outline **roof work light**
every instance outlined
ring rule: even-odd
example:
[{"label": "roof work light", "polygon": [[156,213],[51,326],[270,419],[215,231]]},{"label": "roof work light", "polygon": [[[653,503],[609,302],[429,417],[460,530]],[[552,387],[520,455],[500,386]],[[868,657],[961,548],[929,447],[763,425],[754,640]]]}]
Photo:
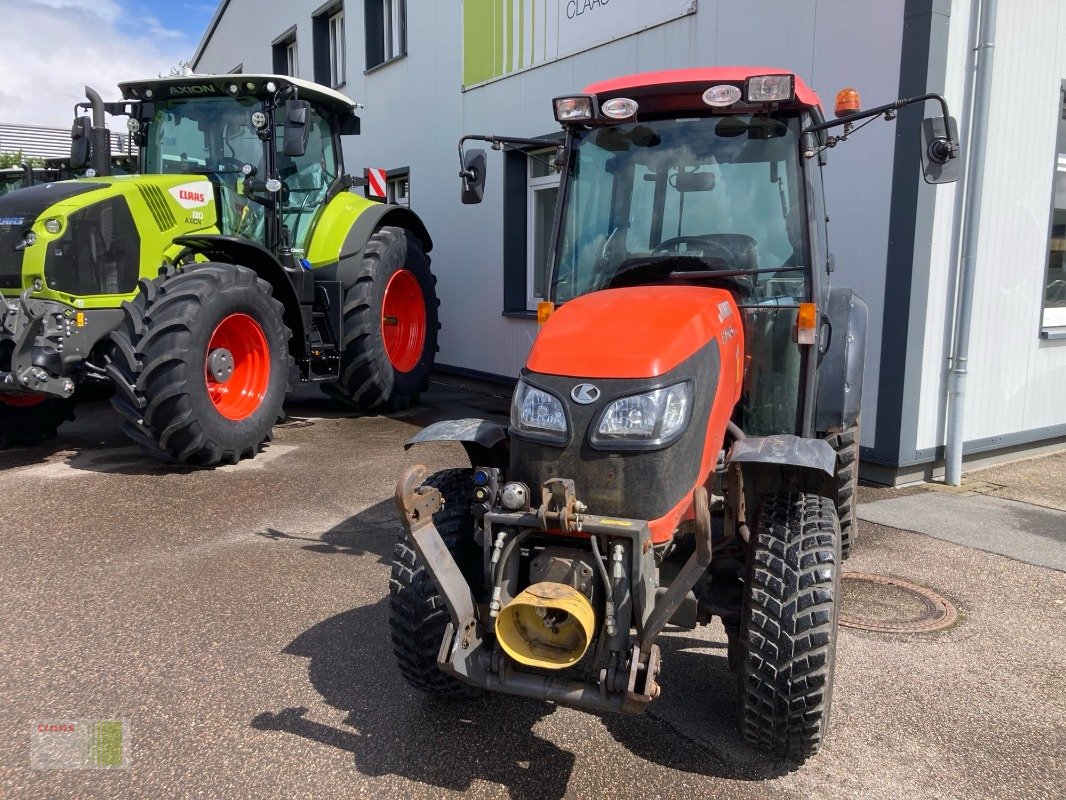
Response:
[{"label": "roof work light", "polygon": [[587,95],[561,97],[553,99],[553,106],[556,120],[560,123],[568,123],[591,122],[594,118],[594,97]]},{"label": "roof work light", "polygon": [[786,102],[795,99],[795,76],[791,74],[774,75],[752,76],[746,79],[744,95],[747,103]]}]

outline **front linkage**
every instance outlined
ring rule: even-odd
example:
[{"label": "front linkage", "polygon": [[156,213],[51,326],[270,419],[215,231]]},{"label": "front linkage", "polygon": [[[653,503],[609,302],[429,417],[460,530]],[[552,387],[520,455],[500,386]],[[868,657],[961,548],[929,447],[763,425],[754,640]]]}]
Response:
[{"label": "front linkage", "polygon": [[6,352],[6,357],[0,365],[0,392],[45,395],[57,398],[70,398],[76,389],[75,370],[82,368],[91,371],[92,367],[86,360],[95,345],[112,330],[122,311],[112,309],[80,311],[59,302],[34,299],[32,288],[22,292],[17,299],[4,298],[4,316],[0,322],[0,352]]},{"label": "front linkage", "polygon": [[[553,479],[544,482],[540,507],[508,512],[485,503],[477,535],[484,551],[491,603],[479,606],[469,583],[432,521],[444,501],[438,489],[424,484],[426,468],[418,464],[404,471],[394,498],[410,542],[433,579],[450,616],[437,660],[440,670],[476,687],[600,711],[640,713],[659,695],[660,654],[655,640],[711,564],[711,520],[706,489],[696,489],[695,518],[695,550],[667,589],[658,588],[655,554],[647,521],[592,515],[575,494],[573,480]],[[562,532],[568,537],[587,537],[603,597],[603,611],[594,663],[604,663],[596,681],[581,681],[525,669],[506,653],[493,631],[501,610],[516,598],[522,543],[551,531]],[[479,469],[492,489],[498,484],[499,469]],[[610,573],[600,556],[600,538],[606,543]],[[494,498],[494,491],[479,491],[474,499]]]}]

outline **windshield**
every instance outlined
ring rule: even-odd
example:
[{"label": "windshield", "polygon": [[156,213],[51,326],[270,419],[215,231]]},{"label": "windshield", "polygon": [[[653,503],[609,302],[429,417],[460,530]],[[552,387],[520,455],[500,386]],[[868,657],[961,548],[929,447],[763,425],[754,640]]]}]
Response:
[{"label": "windshield", "polygon": [[152,174],[193,173],[238,174],[243,164],[253,164],[262,175],[264,149],[251,120],[253,112],[263,110],[261,101],[252,97],[215,97],[157,103],[155,114],[149,126],[146,156],[147,171]]},{"label": "windshield", "polygon": [[764,304],[792,304],[805,298],[804,271],[807,249],[799,161],[799,117],[777,118],[734,115],[620,124],[576,133],[575,152],[553,276],[553,297],[558,303],[592,291],[633,282],[664,282],[671,272],[761,270],[765,272],[730,278],[745,302]]}]

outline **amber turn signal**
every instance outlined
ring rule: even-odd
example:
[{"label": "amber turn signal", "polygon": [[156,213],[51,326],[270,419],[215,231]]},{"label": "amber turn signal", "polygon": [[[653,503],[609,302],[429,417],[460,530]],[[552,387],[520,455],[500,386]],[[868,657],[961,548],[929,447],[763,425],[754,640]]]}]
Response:
[{"label": "amber turn signal", "polygon": [[817,307],[815,303],[800,303],[798,309],[796,325],[797,337],[797,342],[802,345],[811,345],[815,343],[815,336],[817,321]]},{"label": "amber turn signal", "polygon": [[540,325],[544,324],[555,310],[555,304],[550,301],[543,300],[538,302],[537,309],[537,321]]},{"label": "amber turn signal", "polygon": [[841,90],[837,93],[835,100],[834,113],[837,118],[854,114],[861,110],[861,104],[859,92],[853,88],[848,87]]}]

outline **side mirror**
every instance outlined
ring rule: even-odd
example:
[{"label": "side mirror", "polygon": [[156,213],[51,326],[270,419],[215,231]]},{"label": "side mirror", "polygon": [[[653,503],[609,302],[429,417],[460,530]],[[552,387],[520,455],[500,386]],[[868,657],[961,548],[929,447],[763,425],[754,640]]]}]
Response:
[{"label": "side mirror", "polygon": [[88,166],[90,154],[90,138],[92,126],[89,116],[80,116],[75,119],[71,129],[71,139],[70,166],[71,170],[80,170]]},{"label": "side mirror", "polygon": [[472,150],[465,153],[463,163],[461,200],[462,204],[480,204],[483,199],[487,166],[486,154],[485,150]]},{"label": "side mirror", "polygon": [[309,137],[310,104],[306,101],[296,100],[289,100],[285,103],[284,118],[284,134],[283,155],[293,157],[300,157],[305,154]]},{"label": "side mirror", "polygon": [[950,183],[958,180],[961,172],[961,160],[959,153],[957,125],[955,119],[949,116],[928,118],[922,121],[922,161],[924,178],[927,183],[934,184]]}]

